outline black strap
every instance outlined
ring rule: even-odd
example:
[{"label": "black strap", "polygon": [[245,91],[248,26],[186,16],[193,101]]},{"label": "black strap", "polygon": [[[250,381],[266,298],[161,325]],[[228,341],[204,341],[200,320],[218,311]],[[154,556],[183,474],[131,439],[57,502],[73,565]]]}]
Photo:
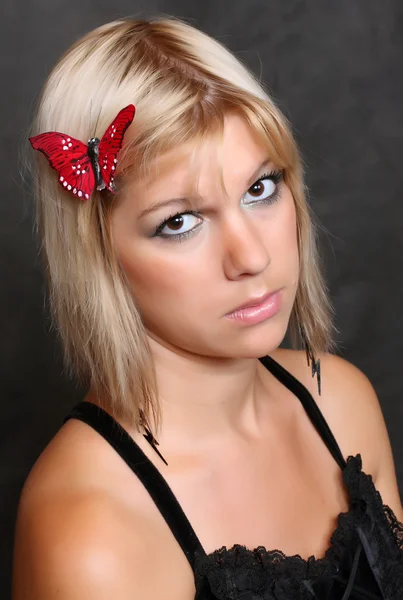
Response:
[{"label": "black strap", "polygon": [[345,469],[346,462],[338,444],[323,415],[311,394],[305,386],[271,357],[266,356],[259,359],[266,368],[284,385],[293,393],[298,397],[310,419],[330,452],[341,469]]},{"label": "black strap", "polygon": [[79,419],[89,425],[104,437],[134,472],[147,490],[172,532],[193,568],[196,553],[204,555],[205,553],[197,536],[170,487],[158,470],[134,440],[114,418],[101,408],[89,402],[80,402],[72,410],[63,421],[65,422],[71,418]]}]

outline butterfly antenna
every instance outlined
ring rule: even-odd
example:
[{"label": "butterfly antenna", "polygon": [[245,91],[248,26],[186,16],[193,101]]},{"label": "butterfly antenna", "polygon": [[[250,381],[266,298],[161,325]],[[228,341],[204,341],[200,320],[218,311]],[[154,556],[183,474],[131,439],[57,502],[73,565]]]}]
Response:
[{"label": "butterfly antenna", "polygon": [[94,133],[93,137],[96,137],[96,132],[99,121],[102,108],[102,105],[99,110],[97,118],[95,124]]}]

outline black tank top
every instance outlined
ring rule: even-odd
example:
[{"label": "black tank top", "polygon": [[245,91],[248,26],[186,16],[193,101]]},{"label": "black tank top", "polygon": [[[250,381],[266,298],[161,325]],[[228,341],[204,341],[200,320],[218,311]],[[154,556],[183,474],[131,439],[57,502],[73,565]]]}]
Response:
[{"label": "black tank top", "polygon": [[88,402],[80,402],[65,419],[74,418],[84,421],[106,439],[133,471],[146,488],[186,556],[193,570],[196,590],[195,600],[403,600],[403,526],[396,518],[391,509],[383,504],[370,475],[363,473],[360,455],[350,456],[345,460],[327,423],[309,391],[291,374],[269,356],[259,359],[277,379],[297,396],[313,424],[340,468],[349,499],[349,510],[340,514],[325,557],[303,559],[299,555],[287,556],[279,550],[271,550],[261,547],[252,550],[238,544],[230,548],[223,547],[209,554],[205,552],[193,528],[169,486],[158,470],[129,435],[107,412]]}]

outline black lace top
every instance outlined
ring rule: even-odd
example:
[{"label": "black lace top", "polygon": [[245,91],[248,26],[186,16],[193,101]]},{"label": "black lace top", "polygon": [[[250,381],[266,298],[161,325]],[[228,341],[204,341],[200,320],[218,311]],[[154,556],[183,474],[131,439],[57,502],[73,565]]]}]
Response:
[{"label": "black lace top", "polygon": [[65,419],[74,418],[84,421],[101,434],[117,451],[143,483],[184,552],[194,572],[197,600],[403,600],[403,525],[398,522],[391,509],[383,504],[370,475],[363,473],[360,455],[344,458],[334,437],[312,396],[302,384],[270,357],[263,357],[261,361],[270,372],[299,398],[311,420],[341,469],[344,483],[349,494],[349,510],[345,513],[341,513],[325,557],[317,559],[313,556],[306,560],[297,555],[288,557],[278,550],[271,550],[261,547],[252,550],[238,544],[230,548],[223,547],[207,555],[191,525],[167,483],[158,470],[129,435],[108,413],[88,402],[80,402]]}]

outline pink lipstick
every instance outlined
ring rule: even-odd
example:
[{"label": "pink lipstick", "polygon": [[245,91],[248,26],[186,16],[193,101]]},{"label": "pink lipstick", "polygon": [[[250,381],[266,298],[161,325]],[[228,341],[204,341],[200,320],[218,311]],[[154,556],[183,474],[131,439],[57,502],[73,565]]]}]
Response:
[{"label": "pink lipstick", "polygon": [[247,325],[251,325],[259,323],[268,319],[275,315],[279,311],[281,303],[281,290],[267,294],[260,299],[251,300],[225,316],[227,318],[241,322]]}]

